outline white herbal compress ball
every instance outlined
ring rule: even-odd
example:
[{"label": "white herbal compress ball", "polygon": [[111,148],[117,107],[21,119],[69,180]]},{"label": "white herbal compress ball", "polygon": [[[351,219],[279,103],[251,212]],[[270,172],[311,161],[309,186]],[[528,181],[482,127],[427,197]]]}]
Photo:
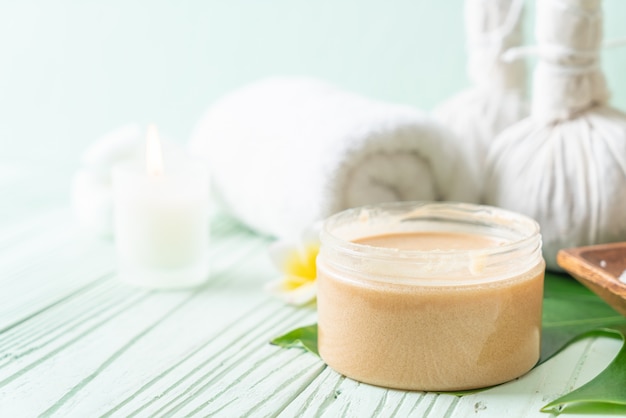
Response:
[{"label": "white herbal compress ball", "polygon": [[506,130],[496,139],[488,157],[487,178],[487,203],[521,212],[536,219],[541,225],[545,258],[549,268],[558,269],[555,259],[558,249],[622,240],[626,240],[626,114],[606,106],[609,95],[603,75],[599,67],[599,49],[602,37],[602,17],[600,0],[542,0],[537,2],[536,34],[538,45],[536,49],[540,59],[535,72],[531,116]]},{"label": "white herbal compress ball", "polygon": [[503,130],[528,115],[527,103],[524,97],[525,79],[525,67],[523,61],[505,62],[500,58],[507,49],[521,44],[522,38],[521,18],[524,0],[465,0],[465,19],[468,59],[467,72],[474,86],[461,92],[434,110],[434,115],[457,135],[458,145],[464,152],[470,165],[471,172],[477,181],[482,184],[486,153],[493,139]]}]

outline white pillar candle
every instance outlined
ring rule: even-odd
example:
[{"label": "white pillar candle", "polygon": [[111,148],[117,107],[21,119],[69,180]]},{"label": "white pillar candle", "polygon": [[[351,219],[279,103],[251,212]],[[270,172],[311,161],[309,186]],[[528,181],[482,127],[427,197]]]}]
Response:
[{"label": "white pillar candle", "polygon": [[121,280],[136,286],[156,288],[177,288],[192,287],[208,279],[208,247],[209,233],[208,218],[209,182],[206,168],[190,161],[164,166],[156,127],[150,126],[147,133],[146,168],[131,164],[121,165],[113,169],[114,212],[114,225],[119,276]]}]

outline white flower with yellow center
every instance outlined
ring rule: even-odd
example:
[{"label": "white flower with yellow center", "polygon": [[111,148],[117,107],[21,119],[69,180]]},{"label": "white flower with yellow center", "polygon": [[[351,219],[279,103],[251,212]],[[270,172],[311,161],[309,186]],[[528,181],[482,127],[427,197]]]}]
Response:
[{"label": "white flower with yellow center", "polygon": [[281,278],[267,284],[266,289],[271,293],[290,304],[300,306],[313,301],[316,297],[316,281],[317,275],[316,260],[320,247],[318,235],[319,227],[315,226],[303,233],[300,241],[295,242],[286,240],[278,240],[269,247],[269,255],[277,269],[283,274]]}]

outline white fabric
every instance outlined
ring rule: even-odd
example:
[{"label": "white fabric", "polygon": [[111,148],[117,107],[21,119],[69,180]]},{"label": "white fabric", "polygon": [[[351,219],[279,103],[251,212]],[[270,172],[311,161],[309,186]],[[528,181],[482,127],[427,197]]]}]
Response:
[{"label": "white fabric", "polygon": [[470,166],[471,174],[477,182],[483,180],[486,153],[493,139],[504,129],[528,115],[527,103],[524,97],[525,77],[524,63],[520,61],[506,62],[501,59],[502,54],[509,48],[519,45],[522,41],[521,18],[524,0],[465,0],[465,20],[468,56],[468,74],[475,86],[456,95],[435,109],[434,113],[437,118],[457,134],[459,146],[467,156]]},{"label": "white fabric", "polygon": [[259,82],[232,93],[211,107],[198,125],[190,143],[191,153],[206,159],[211,169],[215,188],[231,212],[252,228],[263,233],[284,238],[292,238],[313,222],[345,208],[383,201],[444,199],[474,201],[477,195],[476,186],[467,179],[465,163],[449,132],[427,116],[413,108],[373,101],[337,89],[322,82],[304,78],[276,78]]},{"label": "white fabric", "polygon": [[524,64],[519,62],[506,62],[501,59],[503,53],[512,47],[519,46],[523,42],[522,20],[524,0],[465,0],[465,12],[464,17],[468,59],[467,68],[469,78],[475,85],[485,87],[489,89],[519,89],[524,87],[526,77]]},{"label": "white fabric", "polygon": [[487,202],[526,214],[536,219],[541,225],[546,261],[550,269],[557,269],[556,254],[562,248],[602,243],[626,239],[626,114],[605,105],[608,94],[601,72],[595,66],[602,32],[599,0],[543,0],[537,3],[537,35],[541,61],[536,72],[532,116],[507,129],[496,139],[488,157],[487,188]]},{"label": "white fabric", "polygon": [[535,70],[533,93],[532,112],[535,119],[547,122],[570,119],[578,113],[595,105],[603,105],[607,103],[610,95],[603,75],[599,65],[599,50],[602,40],[602,16],[600,0],[550,0],[537,2],[536,33],[540,60]]}]

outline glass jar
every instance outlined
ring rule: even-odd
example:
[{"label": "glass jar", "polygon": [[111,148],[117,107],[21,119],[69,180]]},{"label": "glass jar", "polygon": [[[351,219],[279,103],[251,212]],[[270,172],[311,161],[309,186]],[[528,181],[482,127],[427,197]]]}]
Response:
[{"label": "glass jar", "polygon": [[[538,224],[528,217],[497,208],[468,204],[403,202],[350,209],[326,219],[321,235],[321,249],[317,260],[318,276],[318,344],[321,357],[334,370],[358,381],[391,388],[431,391],[455,391],[485,387],[509,381],[529,371],[539,360],[544,269],[545,264],[541,254],[541,238]],[[434,248],[404,249],[364,244],[363,239],[385,235],[422,234],[465,234],[469,237],[482,237],[495,244],[475,248],[445,249]]]}]

